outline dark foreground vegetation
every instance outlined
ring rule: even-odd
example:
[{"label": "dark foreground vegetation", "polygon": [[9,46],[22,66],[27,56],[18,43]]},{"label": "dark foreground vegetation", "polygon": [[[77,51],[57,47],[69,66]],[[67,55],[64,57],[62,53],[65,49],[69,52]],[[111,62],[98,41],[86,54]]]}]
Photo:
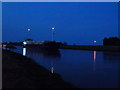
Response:
[{"label": "dark foreground vegetation", "polygon": [[3,75],[2,79],[3,79],[2,83],[3,87],[3,90],[10,88],[75,88],[74,86],[68,83],[63,80],[62,79],[58,74],[53,74],[49,72],[49,71],[42,67],[38,65],[32,60],[28,58],[23,56],[20,54],[5,50],[3,50],[2,58],[4,59],[2,59],[3,63],[2,65],[3,71]]}]

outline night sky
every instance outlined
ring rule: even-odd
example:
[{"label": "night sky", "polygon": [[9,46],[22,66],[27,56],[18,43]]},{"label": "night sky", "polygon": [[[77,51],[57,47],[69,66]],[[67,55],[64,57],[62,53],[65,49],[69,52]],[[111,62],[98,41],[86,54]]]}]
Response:
[{"label": "night sky", "polygon": [[3,42],[10,42],[23,41],[27,36],[27,29],[30,27],[31,31],[30,35],[32,39],[36,41],[47,40],[51,40],[51,27],[55,27],[55,40],[57,41],[68,42],[66,43],[71,44],[75,43],[81,45],[86,45],[93,44],[93,40],[95,40],[98,42],[95,44],[102,44],[102,40],[106,37],[114,37],[118,36],[118,3],[114,2],[115,3],[110,2],[106,3],[107,2],[99,3],[92,3],[88,2],[82,3],[83,2],[72,3],[66,2],[68,3],[57,2],[59,3],[49,2],[44,2],[46,3],[39,2],[33,3],[35,2],[22,2],[24,3],[17,2],[9,3],[11,2],[5,3],[4,1],[3,6],[3,11],[2,15],[3,15],[2,21],[3,27]]}]

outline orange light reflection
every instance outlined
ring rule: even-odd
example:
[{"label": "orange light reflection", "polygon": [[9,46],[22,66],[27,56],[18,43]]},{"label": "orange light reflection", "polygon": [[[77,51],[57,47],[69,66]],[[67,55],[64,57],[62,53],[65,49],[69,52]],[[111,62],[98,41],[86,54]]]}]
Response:
[{"label": "orange light reflection", "polygon": [[96,51],[94,51],[94,62],[96,62]]}]

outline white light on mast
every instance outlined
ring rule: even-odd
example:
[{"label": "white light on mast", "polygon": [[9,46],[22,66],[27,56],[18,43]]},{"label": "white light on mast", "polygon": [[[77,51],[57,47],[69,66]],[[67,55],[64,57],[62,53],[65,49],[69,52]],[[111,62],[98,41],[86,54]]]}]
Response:
[{"label": "white light on mast", "polygon": [[54,41],[54,33],[55,35],[54,31],[55,32],[54,28],[55,30],[55,27],[52,27],[52,41]]},{"label": "white light on mast", "polygon": [[98,41],[94,40],[93,42],[96,43]]},{"label": "white light on mast", "polygon": [[30,32],[30,29],[28,29],[28,32]]},{"label": "white light on mast", "polygon": [[56,29],[54,28],[56,27],[52,27],[52,30]]}]

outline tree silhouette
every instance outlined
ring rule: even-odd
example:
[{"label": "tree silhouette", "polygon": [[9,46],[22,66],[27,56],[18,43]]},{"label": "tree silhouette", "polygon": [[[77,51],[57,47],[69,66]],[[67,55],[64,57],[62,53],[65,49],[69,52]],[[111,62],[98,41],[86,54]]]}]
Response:
[{"label": "tree silhouette", "polygon": [[103,42],[103,46],[104,45],[117,46],[119,46],[120,44],[120,39],[116,37],[111,37],[109,38],[104,38]]}]

